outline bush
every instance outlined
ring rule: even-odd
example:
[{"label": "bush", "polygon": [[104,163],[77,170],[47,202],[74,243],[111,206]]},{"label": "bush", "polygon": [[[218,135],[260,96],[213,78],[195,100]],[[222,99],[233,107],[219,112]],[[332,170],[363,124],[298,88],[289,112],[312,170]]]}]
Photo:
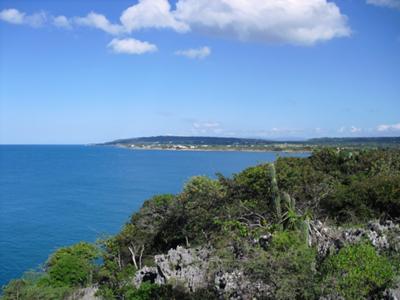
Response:
[{"label": "bush", "polygon": [[68,286],[72,287],[75,286],[84,286],[91,283],[96,266],[94,262],[99,254],[97,248],[93,245],[82,242],[72,246],[60,249],[51,256],[47,264],[47,270],[49,285],[57,287]]},{"label": "bush", "polygon": [[71,288],[63,286],[64,287],[55,287],[48,285],[45,279],[47,275],[40,273],[27,273],[20,279],[13,280],[3,287],[3,293],[1,299],[4,300],[15,300],[20,299],[25,300],[56,300],[63,299],[71,292]]},{"label": "bush", "polygon": [[246,271],[254,280],[259,279],[274,287],[274,299],[309,299],[314,297],[314,287],[316,272],[315,268],[316,258],[316,250],[308,247],[302,237],[301,233],[294,231],[279,231],[274,233],[270,247],[267,251],[259,250],[246,266]]},{"label": "bush", "polygon": [[395,274],[391,264],[387,258],[376,253],[374,247],[366,243],[347,246],[341,249],[338,254],[328,257],[322,268],[323,279],[322,286],[324,294],[338,293],[346,299],[364,299],[370,296],[375,296],[390,286],[394,278]]},{"label": "bush", "polygon": [[342,221],[364,221],[373,218],[381,217],[400,218],[400,176],[375,176],[370,178],[354,181],[349,185],[342,185],[337,188],[335,193],[322,204],[331,215],[337,217]]}]

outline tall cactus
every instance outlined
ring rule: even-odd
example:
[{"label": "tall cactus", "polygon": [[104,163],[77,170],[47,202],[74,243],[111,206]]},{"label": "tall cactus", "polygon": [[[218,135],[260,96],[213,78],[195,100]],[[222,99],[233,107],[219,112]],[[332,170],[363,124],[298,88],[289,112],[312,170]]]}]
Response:
[{"label": "tall cactus", "polygon": [[270,170],[271,182],[272,195],[273,201],[273,205],[277,219],[280,221],[282,220],[281,198],[279,189],[276,176],[276,171],[274,163],[271,163],[269,166]]},{"label": "tall cactus", "polygon": [[286,207],[286,211],[283,215],[283,222],[288,226],[294,229],[299,230],[304,240],[309,247],[311,247],[311,239],[310,234],[311,230],[310,225],[310,215],[309,211],[304,212],[306,213],[301,213],[296,210],[295,199],[285,192],[283,194],[283,200]]},{"label": "tall cactus", "polygon": [[283,202],[285,205],[286,209],[290,209],[295,210],[296,202],[295,204],[295,199],[290,196],[287,192],[283,192],[282,198],[283,196]]}]

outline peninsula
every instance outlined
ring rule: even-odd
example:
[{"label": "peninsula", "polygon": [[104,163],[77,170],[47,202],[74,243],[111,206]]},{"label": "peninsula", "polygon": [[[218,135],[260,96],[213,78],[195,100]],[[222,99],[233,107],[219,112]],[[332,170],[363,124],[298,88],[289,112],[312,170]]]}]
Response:
[{"label": "peninsula", "polygon": [[189,136],[154,136],[150,137],[143,137],[120,139],[104,143],[97,145],[108,145],[122,147],[132,149],[157,150],[199,151],[273,151],[296,152],[308,152],[318,148],[328,146],[346,149],[367,148],[373,149],[382,148],[400,148],[400,137],[370,137],[366,138],[362,137],[340,138],[319,138],[303,140],[281,140],[283,141],[249,138],[215,137]]}]

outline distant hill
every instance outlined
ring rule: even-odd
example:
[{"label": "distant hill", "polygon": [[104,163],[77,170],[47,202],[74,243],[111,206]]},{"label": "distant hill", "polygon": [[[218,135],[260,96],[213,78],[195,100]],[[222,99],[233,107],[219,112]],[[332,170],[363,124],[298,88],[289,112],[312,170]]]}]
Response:
[{"label": "distant hill", "polygon": [[400,137],[349,137],[347,138],[322,138],[308,139],[305,143],[313,145],[332,145],[353,146],[361,145],[380,146],[400,146]]},{"label": "distant hill", "polygon": [[273,144],[276,142],[260,139],[241,138],[219,137],[210,137],[188,136],[155,136],[153,137],[142,137],[125,139],[121,139],[110,142],[105,143],[106,145],[125,144],[157,144],[164,145],[171,144],[194,145],[219,145],[223,146],[228,145],[258,145]]},{"label": "distant hill", "polygon": [[353,147],[360,146],[383,147],[400,147],[400,137],[359,137],[337,138],[317,138],[300,141],[278,141],[262,139],[244,138],[220,137],[192,136],[153,136],[151,137],[141,137],[124,139],[120,139],[102,144],[103,145],[130,145],[134,144],[147,145],[187,145],[200,146],[204,145],[215,146],[243,146],[254,145],[258,146],[265,145],[290,144],[294,145],[329,146],[344,146]]}]

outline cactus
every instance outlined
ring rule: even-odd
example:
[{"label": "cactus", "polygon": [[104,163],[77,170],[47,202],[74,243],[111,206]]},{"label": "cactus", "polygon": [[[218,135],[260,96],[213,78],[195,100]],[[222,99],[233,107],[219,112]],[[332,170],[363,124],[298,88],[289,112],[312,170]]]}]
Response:
[{"label": "cactus", "polygon": [[[295,199],[290,196],[287,192],[280,192],[277,184],[275,168],[272,164],[271,170],[271,174],[272,192],[274,199],[274,205],[276,212],[276,214],[281,224],[283,224],[286,228],[299,230],[307,245],[311,247],[310,230],[310,213],[306,212],[303,214],[299,214],[296,209],[296,204]],[[281,202],[284,204],[285,212],[282,214],[281,207]]]},{"label": "cactus", "polygon": [[283,192],[283,202],[285,205],[286,209],[290,209],[295,210],[295,205],[296,207],[295,200],[295,199],[290,196],[287,192]]},{"label": "cactus", "polygon": [[302,219],[299,225],[302,236],[308,246],[311,247],[310,227],[310,221],[309,217],[305,215]]},{"label": "cactus", "polygon": [[270,167],[271,185],[273,201],[273,205],[277,219],[280,221],[282,220],[281,200],[281,198],[280,193],[277,181],[276,174],[275,165],[271,162]]}]

